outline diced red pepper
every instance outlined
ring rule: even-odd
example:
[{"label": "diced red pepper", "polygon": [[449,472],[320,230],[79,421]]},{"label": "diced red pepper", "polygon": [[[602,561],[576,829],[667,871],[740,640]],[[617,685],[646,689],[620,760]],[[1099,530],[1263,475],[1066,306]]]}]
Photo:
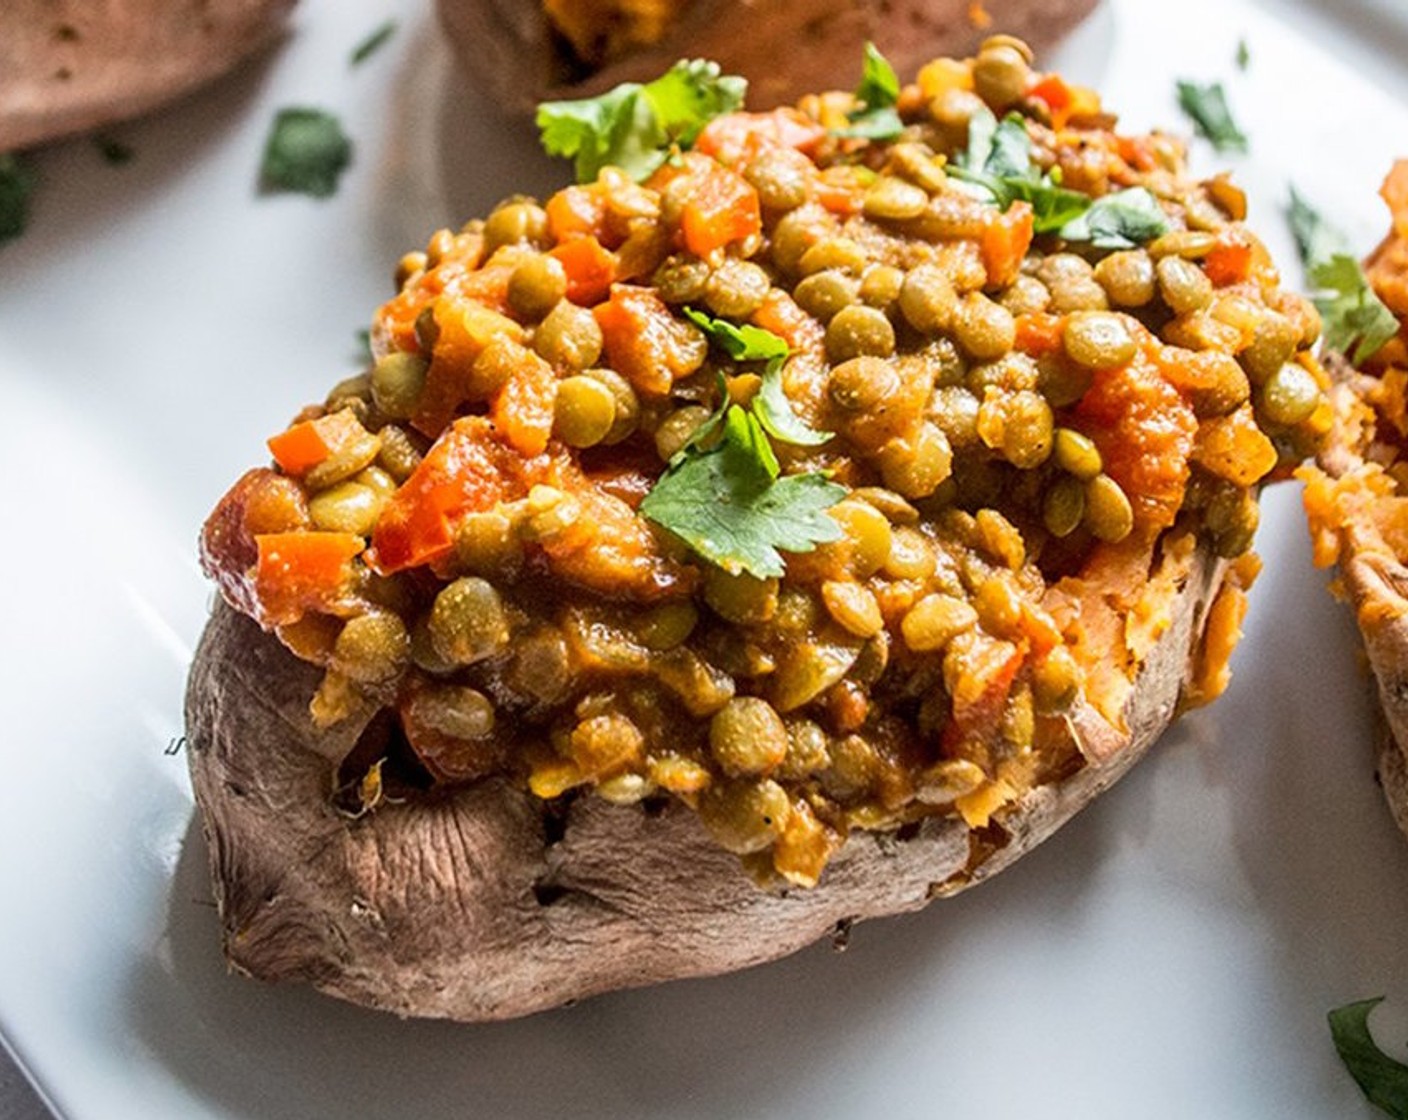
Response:
[{"label": "diced red pepper", "polygon": [[254,582],[261,622],[267,625],[282,625],[296,622],[304,613],[332,607],[349,592],[353,578],[352,559],[363,551],[365,543],[359,535],[344,532],[296,531],[258,535],[255,539],[258,552]]}]

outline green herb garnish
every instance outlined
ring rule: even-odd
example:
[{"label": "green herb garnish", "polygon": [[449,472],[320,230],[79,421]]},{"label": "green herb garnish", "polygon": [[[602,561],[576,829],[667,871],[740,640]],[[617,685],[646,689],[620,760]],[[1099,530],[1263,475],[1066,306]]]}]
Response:
[{"label": "green herb garnish", "polygon": [[127,164],[135,157],[135,151],[130,145],[106,133],[97,133],[92,138],[92,142],[104,160],[109,164],[114,166]]},{"label": "green herb garnish", "polygon": [[701,60],[681,61],[659,78],[647,84],[624,83],[596,98],[541,103],[535,117],[542,145],[549,155],[573,159],[578,182],[593,181],[605,166],[615,165],[640,182],[665,162],[672,148],[687,149],[709,121],[742,105],[747,83],[742,77],[721,74],[718,64]]},{"label": "green herb garnish", "polygon": [[1354,367],[1360,365],[1399,332],[1399,323],[1391,310],[1378,298],[1343,235],[1331,225],[1292,188],[1288,214],[1288,219],[1305,267],[1308,281],[1315,293],[1313,300],[1322,317],[1324,341],[1327,345],[1346,354]]},{"label": "green herb garnish", "polygon": [[900,83],[895,69],[871,41],[865,44],[862,79],[853,94],[862,107],[848,113],[849,126],[836,134],[846,137],[882,140],[895,138],[903,131],[904,125],[895,109],[900,93]]},{"label": "green herb garnish", "polygon": [[260,174],[265,189],[304,193],[318,197],[328,197],[335,192],[340,175],[351,162],[352,143],[344,133],[336,117],[323,110],[308,108],[285,108],[276,115],[264,151]]},{"label": "green herb garnish", "polygon": [[360,365],[370,365],[374,359],[371,342],[371,333],[369,329],[364,328],[355,331],[356,347],[356,362]]},{"label": "green herb garnish", "polygon": [[1408,1120],[1408,1066],[1385,1055],[1375,1043],[1368,1029],[1368,1015],[1382,1001],[1383,996],[1347,1004],[1328,1013],[1328,1019],[1333,1040],[1339,1055],[1369,1101],[1397,1120]]},{"label": "green herb garnish", "polygon": [[0,242],[12,239],[23,233],[27,225],[30,197],[34,188],[34,177],[28,166],[14,153],[0,154]]},{"label": "green herb garnish", "polygon": [[1089,242],[1093,247],[1104,249],[1119,249],[1132,248],[1157,238],[1169,230],[1167,217],[1154,196],[1146,188],[1134,187],[1105,195],[1093,201],[1082,214],[1062,227],[1060,234],[1065,240]]},{"label": "green herb garnish", "polygon": [[[782,387],[781,368],[790,352],[787,342],[776,334],[750,324],[740,325],[714,318],[693,308],[684,307],[684,315],[703,331],[711,341],[736,361],[767,361],[760,388],[752,406],[763,428],[776,439],[795,445],[818,446],[832,438],[833,433],[812,428],[797,416]],[[726,401],[727,395],[725,390],[720,398]],[[702,436],[702,428],[695,441]]]},{"label": "green herb garnish", "polygon": [[639,513],[679,537],[698,554],[732,574],[746,571],[759,578],[781,577],[785,569],[780,551],[809,552],[818,544],[840,539],[840,526],[825,512],[845,495],[846,489],[816,472],[780,477],[778,464],[758,415],[737,405],[725,405],[719,442],[707,451],[692,446],[674,460],[639,507]]},{"label": "green herb garnish", "polygon": [[1249,46],[1245,37],[1239,39],[1236,50],[1235,57],[1235,63],[1239,71],[1245,72],[1248,68],[1250,60],[1250,55]]},{"label": "green herb garnish", "polygon": [[1155,197],[1145,188],[1134,187],[1093,200],[1088,195],[1060,187],[1058,171],[1042,173],[1033,165],[1031,143],[1024,118],[1012,112],[999,123],[985,107],[970,118],[968,146],[949,169],[950,175],[983,188],[1004,211],[1018,198],[1032,204],[1035,233],[1058,233],[1064,240],[1089,242],[1097,248],[1128,248],[1148,241],[1167,231],[1167,220]]},{"label": "green herb garnish", "polygon": [[349,65],[356,66],[363,62],[385,44],[393,35],[397,29],[397,21],[393,19],[388,19],[368,35],[355,47],[350,56]]},{"label": "green herb garnish", "polygon": [[1219,82],[1203,85],[1180,79],[1177,83],[1178,104],[1193,122],[1198,133],[1210,141],[1217,151],[1248,151],[1248,139],[1232,118],[1223,87]]}]

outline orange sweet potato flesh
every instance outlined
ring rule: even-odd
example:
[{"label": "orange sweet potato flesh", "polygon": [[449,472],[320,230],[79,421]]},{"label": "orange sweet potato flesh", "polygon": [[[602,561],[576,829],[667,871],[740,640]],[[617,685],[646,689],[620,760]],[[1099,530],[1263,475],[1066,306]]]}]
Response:
[{"label": "orange sweet potato flesh", "polygon": [[983,7],[991,21],[975,20],[971,0],[761,0],[744,6],[724,0],[690,0],[656,42],[588,74],[560,52],[542,4],[532,0],[438,0],[441,21],[468,74],[509,111],[530,112],[539,100],[593,96],[623,81],[649,81],[681,58],[711,58],[727,72],[749,78],[748,106],[756,110],[796,101],[804,92],[853,86],[860,75],[862,43],[872,40],[903,75],[911,75],[923,63],[936,56],[969,54],[986,35],[1001,32],[1022,36],[1040,53],[1093,9],[1095,0],[987,0]]},{"label": "orange sweet potato flesh", "polygon": [[63,136],[100,127],[144,113],[223,74],[276,39],[295,0],[10,0],[6,0],[0,42],[0,152],[28,147]]}]

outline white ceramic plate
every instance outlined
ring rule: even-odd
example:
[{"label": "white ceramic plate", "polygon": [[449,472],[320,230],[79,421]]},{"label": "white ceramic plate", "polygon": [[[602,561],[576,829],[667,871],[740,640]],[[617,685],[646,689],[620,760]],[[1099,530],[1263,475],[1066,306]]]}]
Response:
[{"label": "white ceramic plate", "polygon": [[[1312,569],[1295,489],[1269,494],[1259,545],[1266,558],[1228,696],[1182,723],[1132,777],[1004,877],[918,915],[859,927],[844,957],[823,946],[745,974],[609,996],[523,1022],[477,1028],[394,1020],[297,989],[270,989],[224,973],[183,759],[165,750],[180,733],[183,674],[211,596],[193,563],[195,532],[208,508],[294,410],[355,368],[355,333],[388,290],[392,263],[438,226],[485,210],[503,192],[548,189],[563,174],[538,156],[528,128],[502,124],[456,77],[426,11],[410,0],[306,0],[287,46],[242,78],[119,134],[138,152],[130,166],[107,167],[85,141],[45,152],[31,231],[0,251],[0,476],[5,544],[0,549],[0,702],[7,724],[0,811],[0,1031],[58,1113],[77,1120],[177,1117],[484,1116],[1370,1116],[1332,1051],[1323,1015],[1342,1001],[1387,993],[1375,1026],[1391,1049],[1408,1029],[1408,855],[1372,780],[1366,695],[1351,621]],[[1292,179],[1367,248],[1387,222],[1373,192],[1408,131],[1396,53],[1408,27],[1385,0],[1324,13],[1302,5],[1118,0],[1103,8],[1060,55],[1068,74],[1100,86],[1131,127],[1182,126],[1171,99],[1174,77],[1223,78],[1254,151],[1235,166],[1254,197],[1252,219],[1283,261],[1293,257],[1279,208]],[[255,167],[271,113],[293,102],[335,107],[356,138],[357,160],[333,200],[256,196]],[[402,21],[393,42],[355,70],[346,56],[360,38],[392,13]],[[1252,52],[1245,75],[1232,66],[1241,36]]]}]

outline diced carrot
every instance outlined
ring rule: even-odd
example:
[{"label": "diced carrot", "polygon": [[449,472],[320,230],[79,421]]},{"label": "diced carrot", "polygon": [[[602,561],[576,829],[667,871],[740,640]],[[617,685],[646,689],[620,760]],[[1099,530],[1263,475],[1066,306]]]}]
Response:
[{"label": "diced carrot", "polygon": [[1275,446],[1257,425],[1251,405],[1245,404],[1229,415],[1205,419],[1199,428],[1192,458],[1209,471],[1240,486],[1249,486],[1260,480],[1277,465],[1278,455]]},{"label": "diced carrot", "polygon": [[847,168],[828,169],[828,171],[845,170],[847,175],[825,174],[818,177],[814,185],[813,196],[818,203],[831,213],[840,216],[849,216],[860,212],[863,207],[864,190],[861,184]]},{"label": "diced carrot", "polygon": [[718,117],[711,121],[696,140],[694,150],[716,158],[727,166],[750,160],[762,151],[775,148],[789,148],[805,152],[813,150],[826,136],[826,128],[792,108],[784,107],[765,113],[737,112]]},{"label": "diced carrot", "polygon": [[587,306],[597,303],[605,297],[616,276],[616,256],[603,247],[595,236],[583,235],[561,242],[548,252],[563,265],[567,278],[566,298],[577,304]]},{"label": "diced carrot", "polygon": [[259,603],[261,621],[268,625],[281,625],[295,622],[307,611],[330,607],[347,594],[353,577],[350,561],[364,550],[365,543],[359,535],[343,532],[296,531],[258,535],[255,539],[258,552],[254,584]]},{"label": "diced carrot", "polygon": [[607,195],[605,187],[597,183],[570,186],[559,191],[548,200],[545,208],[548,220],[548,230],[552,237],[559,242],[585,236],[600,238],[604,234],[607,209]]},{"label": "diced carrot", "polygon": [[341,447],[366,433],[351,410],[341,410],[318,418],[297,423],[267,441],[267,445],[280,468],[287,474],[301,476],[325,460]]},{"label": "diced carrot", "polygon": [[[417,348],[415,329],[416,320],[427,304],[448,288],[462,290],[465,276],[475,276],[483,254],[483,233],[465,232],[456,236],[450,253],[380,308],[373,322],[373,339],[390,349],[413,351]],[[499,283],[501,289],[496,296],[482,291],[476,293],[481,301],[502,309],[507,281],[506,274]]]},{"label": "diced carrot", "polygon": [[426,436],[435,437],[451,422],[462,404],[488,396],[475,383],[475,362],[492,339],[503,336],[515,342],[522,340],[523,329],[513,320],[471,299],[458,299],[445,295],[434,304],[436,337],[425,382],[411,419],[412,425]]},{"label": "diced carrot", "polygon": [[824,329],[815,318],[804,312],[784,289],[775,287],[770,289],[762,304],[752,317],[752,323],[781,337],[794,353],[820,345],[824,337]]},{"label": "diced carrot", "polygon": [[1008,286],[1016,279],[1022,262],[1032,241],[1034,226],[1033,210],[1029,203],[1018,200],[1005,212],[994,212],[984,229],[981,242],[982,257],[988,280],[988,286],[995,288]]},{"label": "diced carrot", "polygon": [[592,309],[603,334],[604,350],[610,366],[643,392],[658,396],[667,394],[676,379],[697,369],[705,356],[707,345],[694,327],[677,319],[652,289],[619,284],[613,287],[610,298]]},{"label": "diced carrot", "polygon": [[1053,126],[1059,128],[1064,126],[1067,112],[1072,100],[1071,89],[1059,75],[1053,73],[1045,76],[1027,91],[1028,97],[1045,103],[1050,112]]},{"label": "diced carrot", "polygon": [[1250,276],[1253,254],[1251,245],[1239,240],[1225,240],[1219,242],[1205,258],[1203,262],[1204,271],[1215,286],[1222,287],[1243,282]]},{"label": "diced carrot", "polygon": [[1038,312],[1016,316],[1015,348],[1031,357],[1038,358],[1060,351],[1062,345],[1063,316]]},{"label": "diced carrot", "polygon": [[1118,136],[1116,140],[1120,157],[1133,168],[1140,171],[1153,171],[1158,167],[1158,161],[1152,146],[1146,137]]},{"label": "diced carrot", "polygon": [[663,166],[647,183],[654,189],[664,190],[667,186],[680,203],[679,231],[683,247],[700,258],[761,231],[761,211],[757,192],[744,178],[713,159],[696,152],[687,153],[679,162]]},{"label": "diced carrot", "polygon": [[420,464],[386,503],[374,529],[368,563],[377,573],[386,574],[433,562],[447,555],[453,548],[455,519],[467,513],[488,510],[500,502],[522,498],[548,467],[545,460],[528,460],[502,442],[488,418],[475,416],[457,419],[428,451]]},{"label": "diced carrot", "polygon": [[557,386],[557,379],[552,367],[535,353],[525,350],[522,358],[492,401],[490,417],[509,444],[525,456],[532,457],[542,454],[551,435]]},{"label": "diced carrot", "polygon": [[1380,194],[1390,209],[1393,219],[1394,232],[1401,238],[1408,237],[1408,160],[1397,160],[1381,185]]}]

